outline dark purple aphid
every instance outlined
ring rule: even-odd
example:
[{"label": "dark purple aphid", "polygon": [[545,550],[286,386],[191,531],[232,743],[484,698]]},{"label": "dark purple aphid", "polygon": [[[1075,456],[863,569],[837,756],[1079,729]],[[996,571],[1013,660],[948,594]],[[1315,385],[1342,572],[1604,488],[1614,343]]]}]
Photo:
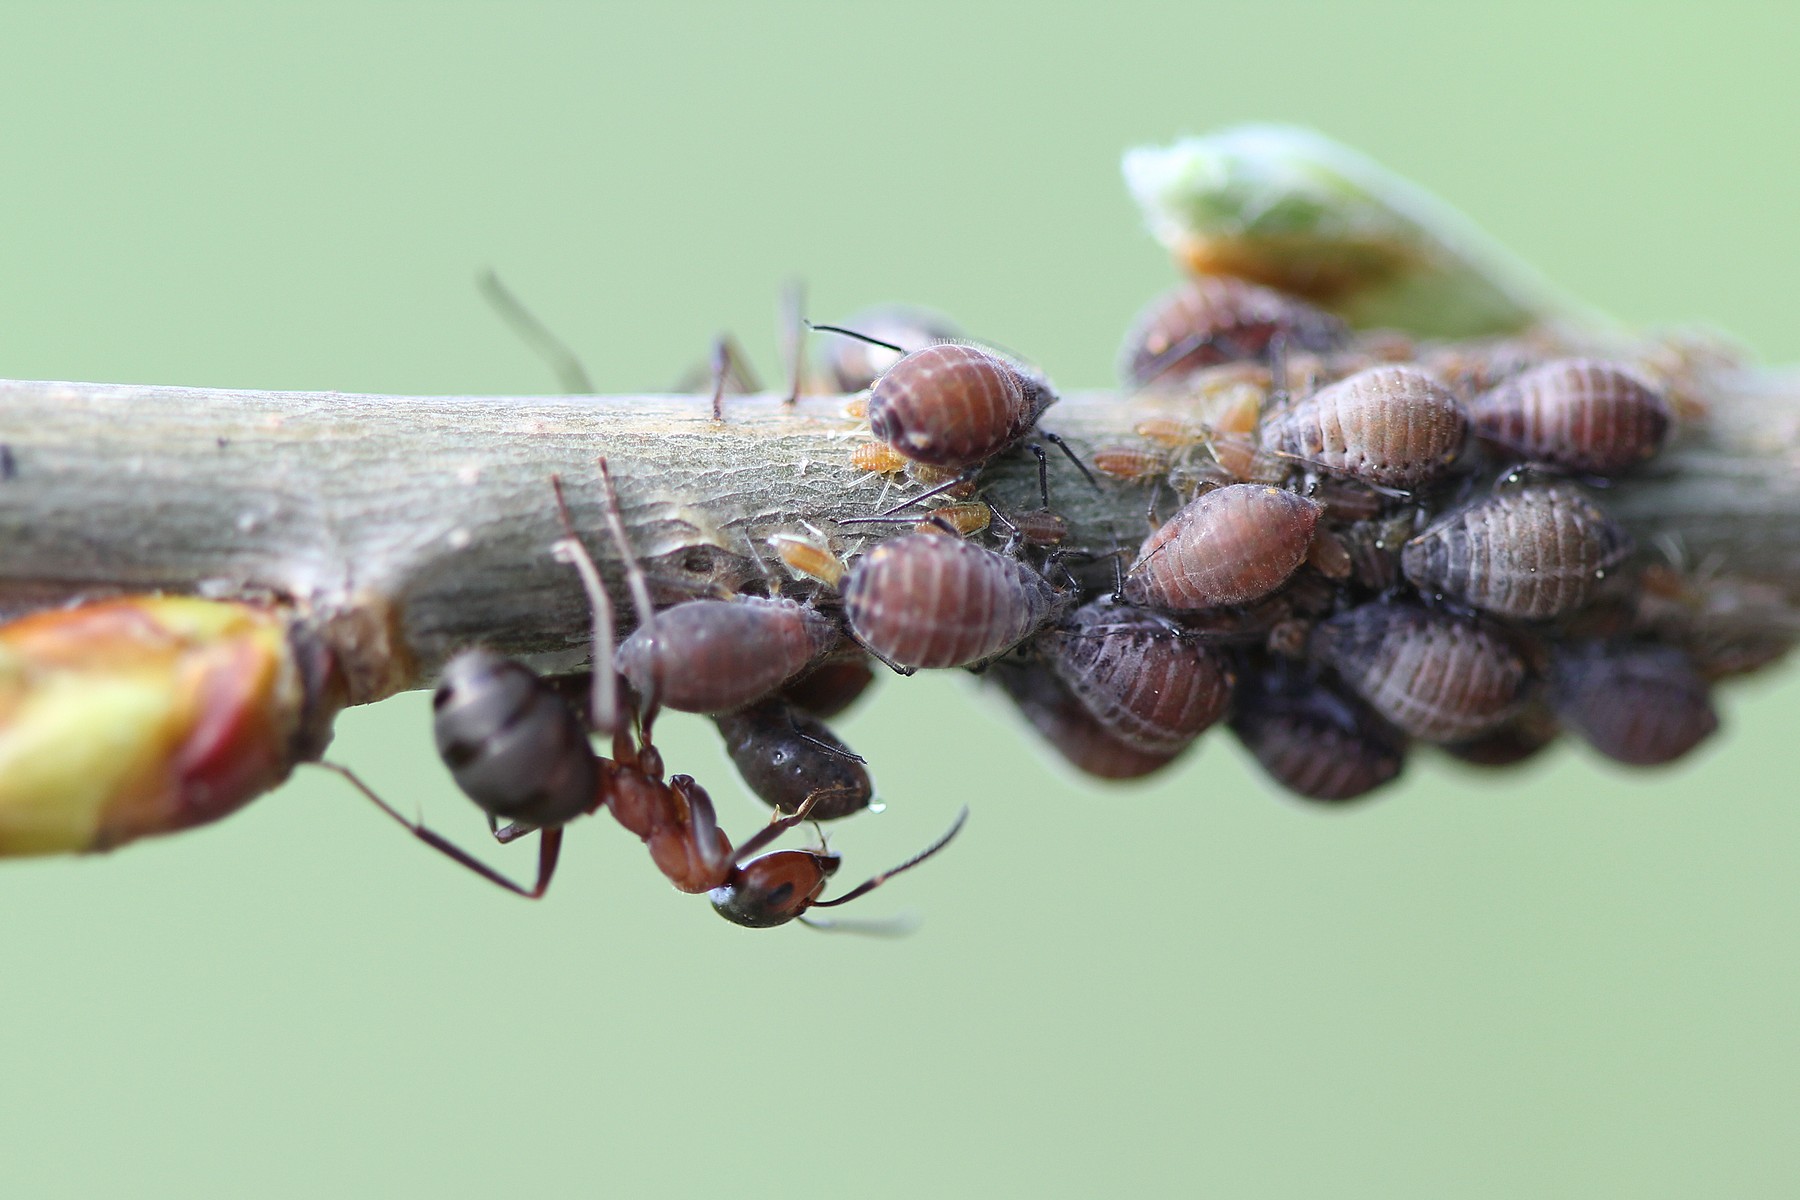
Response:
[{"label": "dark purple aphid", "polygon": [[1141,386],[1163,378],[1174,379],[1220,363],[1268,358],[1272,342],[1279,336],[1287,349],[1326,353],[1341,347],[1348,335],[1344,322],[1304,301],[1271,289],[1228,277],[1214,276],[1193,279],[1163,294],[1140,315],[1126,339],[1120,370],[1129,383]]},{"label": "dark purple aphid", "polygon": [[1241,691],[1230,727],[1271,778],[1292,793],[1317,801],[1340,802],[1360,798],[1398,777],[1405,763],[1406,738],[1357,699],[1342,694],[1308,672],[1271,666]]},{"label": "dark purple aphid", "polygon": [[779,700],[768,700],[714,718],[729,755],[747,786],[764,802],[785,813],[795,813],[811,798],[810,819],[826,820],[840,818],[867,808],[874,788],[865,765],[822,722]]},{"label": "dark purple aphid", "polygon": [[883,542],[854,563],[842,587],[844,608],[854,634],[873,652],[900,668],[963,667],[988,659],[1018,644],[1038,629],[1053,612],[1059,598],[1049,583],[1025,563],[958,539],[928,534],[909,534]]},{"label": "dark purple aphid", "polygon": [[1425,373],[1404,366],[1381,366],[1364,370],[1328,386],[1263,421],[1261,442],[1266,449],[1319,469],[1385,487],[1414,488],[1444,475],[1463,449],[1469,420],[1452,393]]},{"label": "dark purple aphid", "polygon": [[1202,609],[1245,603],[1270,593],[1287,580],[1307,556],[1321,509],[1316,502],[1292,492],[1256,484],[1234,484],[1204,493],[1183,507],[1145,542],[1126,579],[1124,596],[1135,604],[1177,611]]},{"label": "dark purple aphid", "polygon": [[1228,660],[1185,633],[1167,617],[1103,599],[1078,608],[1063,625],[1040,636],[1035,643],[1063,685],[1110,734],[1134,748],[1154,753],[1177,752],[1222,716],[1230,700],[1233,679]]},{"label": "dark purple aphid", "polygon": [[641,627],[619,645],[616,656],[617,668],[641,696],[654,694],[661,704],[681,711],[711,713],[731,710],[765,697],[836,645],[840,635],[835,620],[809,606],[789,599],[742,596],[732,600],[698,599],[677,604],[656,613],[654,635]]},{"label": "dark purple aphid", "polygon": [[1322,622],[1314,631],[1311,650],[1382,716],[1409,735],[1440,744],[1463,742],[1484,734],[1512,716],[1523,702],[1529,673],[1524,658],[1505,636],[1477,619],[1393,602],[1378,602],[1354,608]]},{"label": "dark purple aphid", "polygon": [[988,676],[999,683],[1043,740],[1079,771],[1094,777],[1111,780],[1141,779],[1170,765],[1181,754],[1181,748],[1169,751],[1145,751],[1123,741],[1100,724],[1063,686],[1052,671],[1041,664],[999,662]]},{"label": "dark purple aphid", "polygon": [[1548,707],[1539,703],[1532,703],[1516,716],[1490,732],[1475,739],[1442,747],[1452,756],[1471,765],[1486,767],[1507,767],[1526,761],[1552,745],[1560,734],[1560,728]]},{"label": "dark purple aphid", "polygon": [[1036,372],[986,349],[962,343],[940,343],[906,354],[872,385],[867,413],[873,435],[912,461],[943,467],[965,467],[983,462],[1020,439],[1056,397],[1046,380]]},{"label": "dark purple aphid", "polygon": [[1673,425],[1673,414],[1667,400],[1652,384],[1619,363],[1570,358],[1549,363],[1515,377],[1477,398],[1472,405],[1475,429],[1483,439],[1520,458],[1593,475],[1614,475],[1643,462],[1657,454]]},{"label": "dark purple aphid", "polygon": [[962,337],[961,331],[947,316],[919,307],[893,303],[864,310],[839,323],[863,336],[900,348],[893,350],[856,338],[838,336],[824,340],[821,366],[839,390],[848,393],[868,388],[906,352],[916,351],[936,343]]},{"label": "dark purple aphid", "polygon": [[1498,615],[1519,619],[1544,619],[1575,611],[1586,603],[1603,579],[1622,564],[1632,551],[1631,538],[1579,489],[1568,484],[1533,484],[1504,490],[1443,517],[1406,545],[1402,554],[1403,573],[1423,591],[1436,592]]},{"label": "dark purple aphid", "polygon": [[1591,643],[1561,648],[1554,661],[1552,698],[1558,717],[1600,753],[1620,763],[1641,766],[1663,765],[1681,758],[1718,729],[1718,717],[1710,702],[1710,689],[1684,653],[1669,647],[1650,645],[1622,646]]},{"label": "dark purple aphid", "polygon": [[811,716],[824,719],[839,715],[853,705],[873,682],[874,676],[868,657],[858,650],[847,654],[834,653],[816,666],[783,687],[779,694],[781,698]]},{"label": "dark purple aphid", "polygon": [[478,648],[458,654],[446,664],[433,699],[433,725],[438,751],[459,788],[491,816],[541,827],[558,826],[598,806],[599,762],[579,713],[556,689],[525,666]]}]

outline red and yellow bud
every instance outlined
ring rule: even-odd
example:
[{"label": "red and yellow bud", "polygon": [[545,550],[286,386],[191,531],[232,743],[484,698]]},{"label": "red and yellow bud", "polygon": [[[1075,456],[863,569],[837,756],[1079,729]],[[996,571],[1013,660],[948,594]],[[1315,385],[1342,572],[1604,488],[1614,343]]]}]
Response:
[{"label": "red and yellow bud", "polygon": [[137,596],[41,612],[0,625],[0,856],[103,851],[146,835],[170,832],[220,819],[284,780],[296,763],[319,756],[338,706],[328,658],[282,610],[250,604],[168,596]]}]

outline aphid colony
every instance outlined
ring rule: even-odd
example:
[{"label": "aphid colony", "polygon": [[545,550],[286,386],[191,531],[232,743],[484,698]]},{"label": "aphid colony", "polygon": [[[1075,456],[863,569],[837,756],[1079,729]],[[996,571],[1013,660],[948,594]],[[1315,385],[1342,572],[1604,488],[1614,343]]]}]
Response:
[{"label": "aphid colony", "polygon": [[[591,690],[584,710],[558,684],[476,648],[449,662],[434,700],[438,748],[460,788],[486,812],[500,841],[540,832],[537,882],[520,886],[368,794],[418,837],[505,888],[535,897],[550,883],[566,823],[604,808],[646,844],[655,865],[678,890],[708,893],[717,912],[744,926],[772,927],[857,897],[942,850],[963,822],[918,856],[834,899],[821,898],[839,860],[826,850],[765,850],[797,824],[847,818],[870,807],[876,790],[868,766],[826,726],[872,682],[875,661],[898,673],[960,666],[986,675],[1070,764],[1100,779],[1138,779],[1171,765],[1212,725],[1224,723],[1282,788],[1315,801],[1352,801],[1395,779],[1418,743],[1485,767],[1521,762],[1570,729],[1613,760],[1646,766],[1679,758],[1716,728],[1709,681],[1772,654],[1711,653],[1642,613],[1631,541],[1600,503],[1606,479],[1650,460],[1673,431],[1674,410],[1656,382],[1632,364],[1557,356],[1556,349],[1422,347],[1392,335],[1358,335],[1304,301],[1240,281],[1199,279],[1174,290],[1138,320],[1122,357],[1128,380],[1159,405],[1134,444],[1092,448],[1104,484],[1040,421],[1057,398],[1045,377],[1009,355],[952,337],[950,324],[918,310],[872,311],[830,351],[823,371],[841,387],[867,391],[853,406],[871,436],[848,455],[855,470],[908,477],[923,490],[884,511],[764,539],[811,595],[727,594],[653,603],[601,463],[607,518],[637,610],[637,627],[615,645],[610,601],[566,514],[559,552],[579,569],[596,617]],[[690,775],[666,775],[650,734],[660,707],[710,715],[748,789],[776,812],[773,821],[739,845],[721,832],[710,796]],[[1094,487],[1143,490],[1148,536],[1070,547],[1039,440],[1063,448]],[[1026,450],[1038,458],[1038,507],[1002,506],[984,486],[984,466]]]}]

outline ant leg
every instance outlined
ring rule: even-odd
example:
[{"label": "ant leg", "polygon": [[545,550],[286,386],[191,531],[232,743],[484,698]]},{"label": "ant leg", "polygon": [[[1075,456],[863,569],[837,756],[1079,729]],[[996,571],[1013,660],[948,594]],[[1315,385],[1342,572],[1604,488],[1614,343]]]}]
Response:
[{"label": "ant leg", "polygon": [[553,547],[553,553],[576,568],[589,601],[591,618],[591,673],[589,715],[591,729],[603,735],[611,735],[619,729],[616,674],[613,665],[614,618],[610,599],[595,563],[575,529],[559,475],[551,474],[551,481],[565,537]]},{"label": "ant leg", "polygon": [[397,823],[407,829],[414,837],[495,885],[527,899],[542,898],[555,872],[560,853],[563,831],[561,826],[543,829],[540,844],[536,883],[528,889],[505,876],[423,825],[408,819],[383,799],[352,770],[339,764],[320,760],[315,765],[338,774]]},{"label": "ant leg", "polygon": [[502,283],[495,272],[490,269],[477,278],[477,286],[486,301],[521,340],[549,365],[566,394],[592,395],[596,389],[577,356]]},{"label": "ant leg", "polygon": [[812,809],[821,795],[830,794],[827,790],[822,789],[809,794],[795,813],[779,816],[731,851],[731,863],[737,864],[765,848],[785,833],[808,820]]},{"label": "ant leg", "polygon": [[897,866],[874,876],[844,895],[828,901],[815,901],[811,907],[830,907],[845,904],[858,898],[877,888],[890,879],[921,864],[939,852],[955,838],[966,822],[970,810],[965,806],[948,831],[929,847]]},{"label": "ant leg", "polygon": [[[644,574],[638,563],[626,532],[617,494],[606,458],[597,458],[605,502],[604,509],[610,534],[621,556],[622,565],[639,623],[654,645],[655,633],[655,610]],[[652,678],[649,696],[645,697],[640,722],[645,742],[649,740],[650,731],[659,710],[660,698],[660,678]],[[660,657],[652,653],[651,662],[660,661]]]}]

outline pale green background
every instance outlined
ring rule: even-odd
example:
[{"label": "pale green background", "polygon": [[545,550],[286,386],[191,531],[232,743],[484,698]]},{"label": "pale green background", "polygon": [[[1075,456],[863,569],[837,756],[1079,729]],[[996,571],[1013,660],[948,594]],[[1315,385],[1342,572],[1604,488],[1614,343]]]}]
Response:
[{"label": "pale green background", "polygon": [[[960,677],[892,683],[844,731],[874,762],[892,808],[839,834],[853,873],[890,864],[930,838],[966,800],[975,816],[954,850],[862,908],[922,911],[923,931],[899,944],[734,929],[662,883],[641,847],[604,817],[576,829],[554,894],[536,907],[502,896],[408,841],[336,781],[313,773],[218,828],[101,858],[0,867],[0,1191],[8,1196],[669,1195],[1778,1196],[1800,1187],[1796,931],[1800,915],[1792,676],[1731,695],[1727,734],[1679,770],[1630,775],[1572,749],[1501,780],[1423,760],[1385,801],[1325,815],[1270,794],[1222,736],[1166,784],[1118,794],[1070,781]],[[1700,318],[1734,331],[1768,359],[1800,358],[1792,295],[1800,242],[1793,6],[1508,5],[1504,19],[1411,5],[1212,4],[975,12],[902,0],[889,5],[584,7],[8,8],[0,21],[0,375],[404,392],[545,390],[549,376],[476,299],[473,275],[492,264],[576,345],[605,389],[663,387],[729,325],[771,366],[777,286],[804,273],[821,317],[895,297],[936,304],[1076,386],[1104,385],[1124,322],[1171,274],[1137,226],[1115,172],[1126,145],[1255,117],[1311,122],[1440,191],[1573,291],[1638,324]],[[429,755],[425,704],[417,695],[345,719],[335,754],[477,845],[482,831]],[[703,724],[666,721],[669,760],[713,783],[731,830],[759,821]]]}]

